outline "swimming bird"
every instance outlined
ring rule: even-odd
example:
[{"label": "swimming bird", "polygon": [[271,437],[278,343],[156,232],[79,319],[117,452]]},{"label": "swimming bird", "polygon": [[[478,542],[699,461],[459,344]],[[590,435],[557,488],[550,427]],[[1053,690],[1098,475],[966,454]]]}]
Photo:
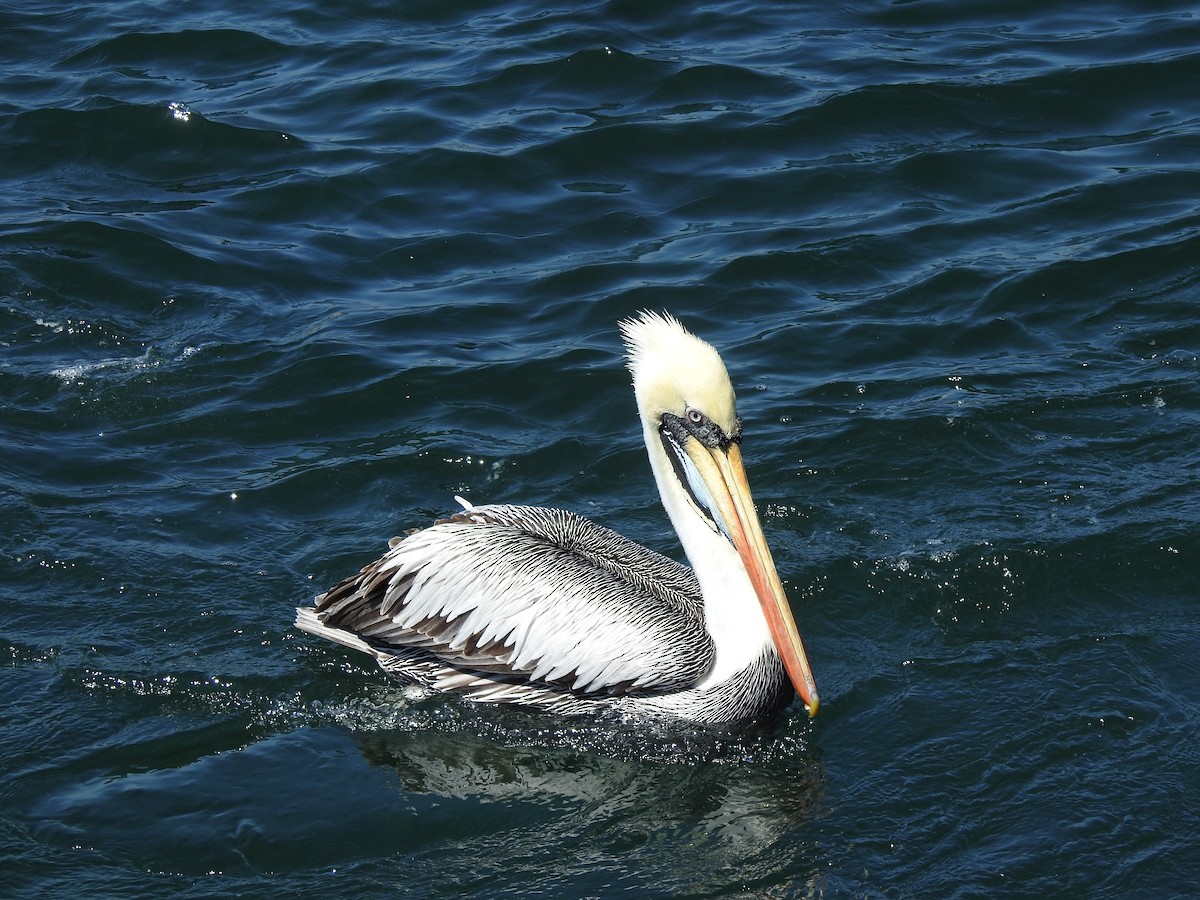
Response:
[{"label": "swimming bird", "polygon": [[566,510],[511,505],[470,506],[404,538],[393,538],[387,553],[317,598],[314,607],[298,608],[295,625],[302,630],[371,655],[386,672],[434,691],[456,692],[474,701],[528,705],[563,714],[611,711],[674,717],[706,724],[747,723],[777,714],[798,693],[810,715],[817,715],[819,698],[804,647],[756,514],[741,459],[742,426],[727,370],[717,351],[667,314],[645,312],[620,323],[650,465],[664,506],[691,564],[691,569]]}]

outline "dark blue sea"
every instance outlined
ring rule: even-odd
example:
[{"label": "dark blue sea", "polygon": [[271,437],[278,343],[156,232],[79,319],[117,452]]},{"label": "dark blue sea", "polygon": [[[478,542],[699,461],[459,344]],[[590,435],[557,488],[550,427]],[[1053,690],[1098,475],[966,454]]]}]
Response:
[{"label": "dark blue sea", "polygon": [[[1192,897],[1200,874],[1200,14],[1194,3],[874,2],[826,3],[442,2],[0,2],[0,895],[15,897]],[[389,538],[458,508],[453,499],[565,506],[668,554],[681,553],[652,485],[615,324],[641,309],[668,310],[722,350],[739,394],[749,478],[825,702],[813,722],[796,703],[780,719],[740,732],[606,723],[412,696],[363,657],[293,630],[292,609],[383,553]]]}]

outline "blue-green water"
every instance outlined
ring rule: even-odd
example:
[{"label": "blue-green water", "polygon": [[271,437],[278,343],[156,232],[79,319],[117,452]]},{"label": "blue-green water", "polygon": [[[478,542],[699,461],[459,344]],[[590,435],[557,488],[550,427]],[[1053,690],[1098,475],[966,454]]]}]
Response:
[{"label": "blue-green water", "polygon": [[[119,3],[0,3],[0,891],[11,896],[1130,896],[1189,896],[1200,878],[1200,307],[1200,16],[1184,3],[532,4],[517,3]],[[796,709],[754,734],[635,730],[408,697],[361,658],[292,631],[291,608],[377,556],[391,536],[453,508],[453,498],[568,506],[655,548],[678,552],[652,489],[614,323],[641,308],[669,309],[723,351],[740,393],[749,474],[825,700],[815,723]]]}]

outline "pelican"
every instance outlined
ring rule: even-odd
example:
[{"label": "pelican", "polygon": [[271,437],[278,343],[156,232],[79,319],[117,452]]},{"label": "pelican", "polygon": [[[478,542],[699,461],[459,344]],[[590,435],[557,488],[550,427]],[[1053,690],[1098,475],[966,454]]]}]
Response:
[{"label": "pelican", "polygon": [[603,711],[671,717],[713,725],[748,723],[777,714],[797,692],[811,717],[818,713],[818,693],[802,642],[753,504],[741,457],[742,426],[729,376],[717,351],[667,314],[645,312],[620,323],[648,456],[660,496],[692,568],[680,564],[573,513],[557,509],[509,505],[470,506],[404,538],[393,538],[387,553],[297,611],[297,628],[371,655],[387,673],[434,691],[456,692],[474,701],[524,704],[564,715]]}]

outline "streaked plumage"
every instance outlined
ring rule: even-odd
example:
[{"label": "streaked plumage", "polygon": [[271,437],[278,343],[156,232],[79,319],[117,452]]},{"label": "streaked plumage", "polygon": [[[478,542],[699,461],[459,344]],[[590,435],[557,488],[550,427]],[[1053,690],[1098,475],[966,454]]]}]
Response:
[{"label": "streaked plumage", "polygon": [[[297,627],[373,655],[387,672],[437,691],[453,691],[477,701],[523,703],[566,714],[604,709],[670,715],[713,724],[766,717],[787,703],[793,691],[773,635],[780,628],[763,616],[769,599],[783,597],[752,509],[733,508],[714,485],[735,481],[734,501],[750,504],[743,479],[715,475],[709,457],[740,475],[740,426],[723,363],[713,348],[686,332],[673,318],[649,314],[622,323],[653,469],[665,504],[695,571],[574,514],[562,510],[502,505],[471,507],[392,544],[389,552],[317,599],[315,608],[297,609]],[[815,715],[816,696],[801,648],[792,679]]]}]

